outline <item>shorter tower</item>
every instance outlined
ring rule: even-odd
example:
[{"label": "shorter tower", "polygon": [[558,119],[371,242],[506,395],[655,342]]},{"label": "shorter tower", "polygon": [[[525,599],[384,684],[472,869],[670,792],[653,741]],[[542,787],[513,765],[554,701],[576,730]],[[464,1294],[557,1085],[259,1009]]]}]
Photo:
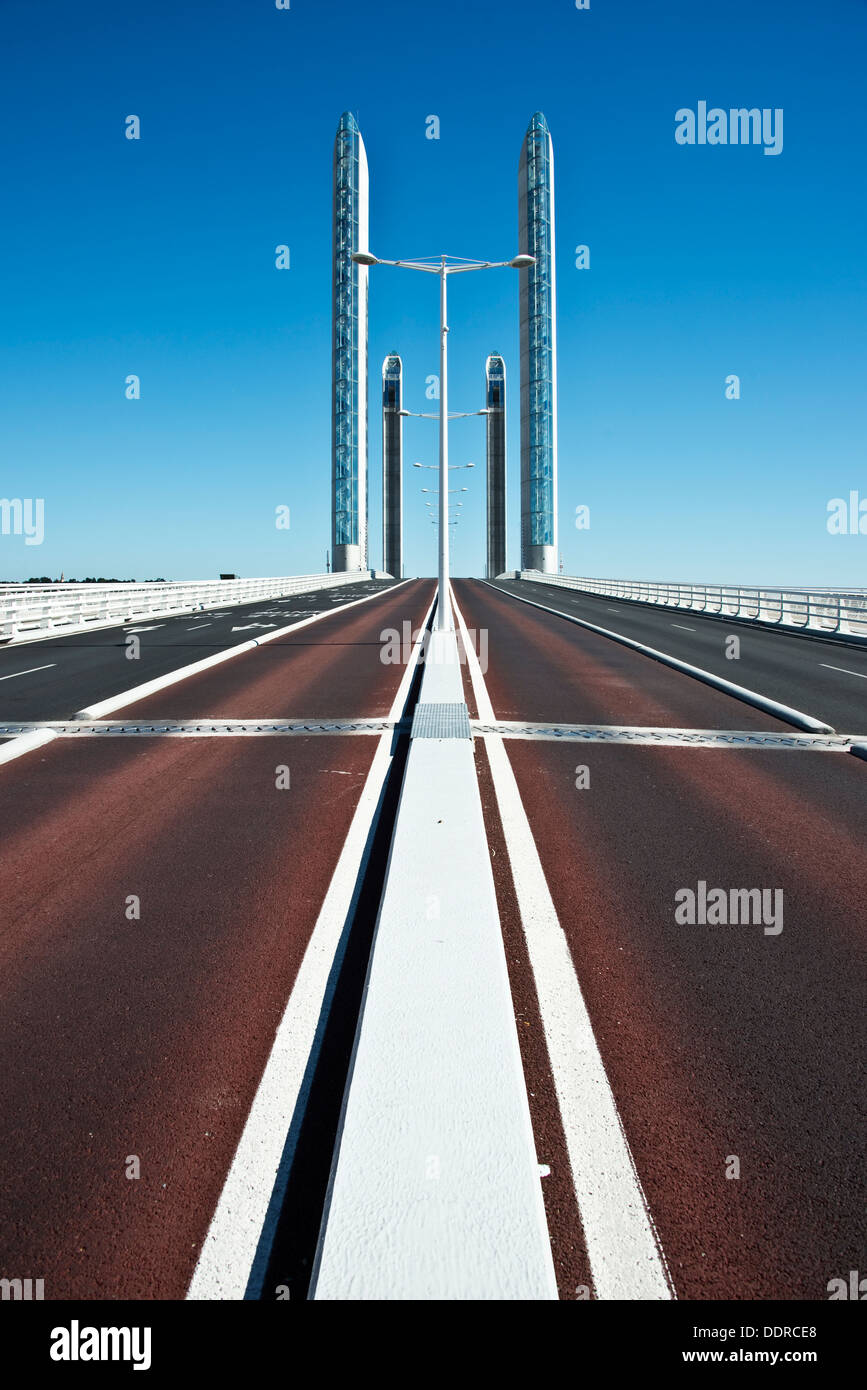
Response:
[{"label": "shorter tower", "polygon": [[383,569],[397,579],[403,579],[403,419],[400,413],[402,406],[402,362],[399,354],[391,353],[385,358],[382,369],[383,391],[383,420],[382,424],[383,458],[382,520],[383,524]]},{"label": "shorter tower", "polygon": [[492,354],[486,360],[487,460],[487,546],[486,577],[491,580],[506,570],[506,377],[504,360],[499,354]]}]

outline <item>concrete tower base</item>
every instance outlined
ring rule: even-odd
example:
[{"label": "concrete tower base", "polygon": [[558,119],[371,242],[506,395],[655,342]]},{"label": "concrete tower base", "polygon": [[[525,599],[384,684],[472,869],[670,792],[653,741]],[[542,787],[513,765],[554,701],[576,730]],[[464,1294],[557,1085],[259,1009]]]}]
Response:
[{"label": "concrete tower base", "polygon": [[358,544],[334,545],[332,566],[333,572],[346,572],[357,571],[363,569],[361,550]]},{"label": "concrete tower base", "polygon": [[556,574],[558,570],[558,561],[556,547],[549,545],[532,545],[528,549],[524,565],[524,569],[534,569],[546,574]]}]

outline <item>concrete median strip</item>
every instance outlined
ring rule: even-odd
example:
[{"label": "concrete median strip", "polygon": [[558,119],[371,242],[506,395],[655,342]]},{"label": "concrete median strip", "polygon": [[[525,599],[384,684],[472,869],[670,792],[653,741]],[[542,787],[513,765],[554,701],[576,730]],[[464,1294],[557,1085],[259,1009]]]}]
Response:
[{"label": "concrete median strip", "polygon": [[816,733],[835,733],[833,727],[803,712],[751,690],[633,639],[555,608],[524,597],[484,581],[480,581],[500,594],[548,613],[615,641],[736,698],[797,727]]},{"label": "concrete median strip", "polygon": [[117,695],[95,703],[77,712],[75,718],[87,721],[100,720],[105,715],[123,708],[139,700],[244,653],[293,633],[334,614],[346,612],[355,607],[386,595],[393,595],[396,590],[408,581],[404,580],[400,584],[342,605],[337,605],[322,612],[266,634],[259,638],[246,641],[223,651],[150,680]]},{"label": "concrete median strip", "polygon": [[558,1297],[505,958],[454,633],[434,633],[428,654],[368,974],[311,1288],[315,1299],[536,1300]]}]

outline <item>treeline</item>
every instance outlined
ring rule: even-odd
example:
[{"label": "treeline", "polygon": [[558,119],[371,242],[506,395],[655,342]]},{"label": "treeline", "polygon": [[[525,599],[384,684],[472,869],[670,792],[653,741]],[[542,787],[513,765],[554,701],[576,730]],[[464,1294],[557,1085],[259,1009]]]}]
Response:
[{"label": "treeline", "polygon": [[87,577],[82,580],[71,579],[67,580],[60,580],[47,576],[31,577],[25,582],[35,584],[52,584],[62,582],[66,584],[111,583],[123,584],[148,583],[164,583],[169,582],[163,577],[140,581],[136,579],[122,579],[99,577]]}]

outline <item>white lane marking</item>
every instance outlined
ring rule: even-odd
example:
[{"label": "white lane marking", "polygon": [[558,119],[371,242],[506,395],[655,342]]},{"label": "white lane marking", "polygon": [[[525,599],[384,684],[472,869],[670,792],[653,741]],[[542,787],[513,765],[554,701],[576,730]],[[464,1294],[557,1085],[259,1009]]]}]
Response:
[{"label": "white lane marking", "polygon": [[211,623],[206,623],[191,627],[187,628],[186,631],[192,631],[201,630],[214,624]]},{"label": "white lane marking", "polygon": [[[381,736],[349,830],[289,998],[186,1295],[191,1300],[242,1300],[249,1285],[252,1297],[261,1293],[278,1214],[284,1197],[300,1126],[322,1040],[320,1022],[327,1013],[329,980],[337,977],[346,944],[344,928],[351,918],[369,835],[391,760],[392,732]],[[401,716],[422,645],[419,637],[387,718],[392,722]],[[424,635],[433,603],[419,628]]]},{"label": "white lane marking", "polygon": [[617,613],[619,613],[622,611],[618,609],[620,608],[616,608],[609,606],[607,606],[609,611]]},{"label": "white lane marking", "polygon": [[672,622],[670,625],[673,627],[690,632],[695,633],[697,630],[687,626]]},{"label": "white lane marking", "polygon": [[58,663],[51,663],[34,668],[28,668],[27,670],[21,671],[0,677],[0,680],[4,680],[13,679],[24,675],[29,674],[43,670],[53,668]]},{"label": "white lane marking", "polygon": [[[564,932],[558,918],[510,762],[500,736],[485,735],[485,743],[534,979],[596,1294],[600,1299],[669,1300],[676,1295],[600,1054]],[[494,723],[493,709],[464,619],[455,602],[454,609],[465,645],[469,671],[480,719]]]},{"label": "white lane marking", "polygon": [[125,633],[130,634],[138,634],[162,628],[165,624],[161,623],[159,624],[124,628]]},{"label": "white lane marking", "polygon": [[[189,676],[205,670],[311,624],[325,614],[317,614],[268,633],[257,639],[251,639],[184,666],[108,699],[97,702],[77,712],[75,718],[85,720],[98,720],[104,715],[119,710],[136,701],[185,679]],[[401,585],[397,585],[386,591],[379,591],[364,598],[351,601],[332,611],[345,612],[354,607],[391,593]]]},{"label": "white lane marking", "polygon": [[242,631],[256,629],[263,629],[265,630],[274,628],[278,625],[275,623],[266,623],[255,622],[244,625],[236,625],[231,628],[232,632]]},{"label": "white lane marking", "polygon": [[841,668],[824,663],[819,664],[827,669],[831,669],[843,673],[858,677],[858,678],[867,679],[867,674],[855,672],[847,669],[848,668]]},{"label": "white lane marking", "polygon": [[50,728],[26,733],[10,739],[8,743],[0,745],[0,764],[5,764],[29,752],[53,741],[58,736]]},{"label": "white lane marking", "polygon": [[711,672],[619,633],[579,618],[574,615],[522,596],[511,590],[504,590],[484,580],[478,581],[506,597],[528,605],[622,644],[675,670],[696,678],[706,684],[809,732],[834,733],[833,727],[803,712],[776,700],[736,684]]}]

